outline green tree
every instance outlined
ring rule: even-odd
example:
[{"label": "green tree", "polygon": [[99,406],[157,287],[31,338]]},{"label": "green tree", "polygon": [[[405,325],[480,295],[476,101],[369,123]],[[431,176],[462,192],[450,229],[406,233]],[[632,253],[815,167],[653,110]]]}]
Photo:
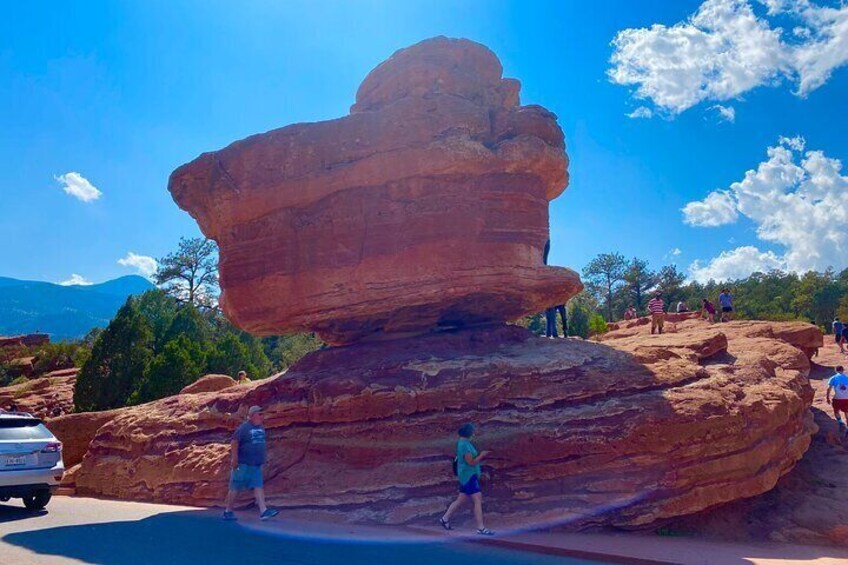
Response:
[{"label": "green tree", "polygon": [[245,338],[241,338],[233,333],[228,333],[215,343],[208,357],[207,371],[211,373],[227,374],[234,377],[241,370],[246,371],[251,379],[264,378],[270,375],[271,365],[264,353],[261,344],[249,335]]},{"label": "green tree", "polygon": [[645,296],[656,286],[657,280],[656,274],[648,268],[648,262],[637,258],[633,258],[627,265],[626,269],[623,275],[624,285],[628,295],[629,301],[641,312],[645,300]]},{"label": "green tree", "polygon": [[164,347],[167,333],[177,314],[179,305],[176,299],[159,289],[152,289],[142,294],[138,299],[137,305],[140,312],[149,323],[154,335],[154,352],[160,352]]},{"label": "green tree", "polygon": [[142,384],[129,400],[128,404],[135,404],[154,400],[177,394],[181,389],[197,380],[203,375],[206,364],[206,353],[202,345],[194,341],[185,335],[181,335],[166,343],[164,350],[153,359],[146,373]]},{"label": "green tree", "polygon": [[[323,342],[314,334],[306,334],[302,333],[282,336],[273,336],[263,339],[266,354],[276,371],[281,371],[287,369],[307,354],[320,348]],[[526,317],[520,324],[537,333],[544,333],[544,316],[538,315]]]},{"label": "green tree", "polygon": [[82,368],[75,385],[74,400],[76,412],[105,410],[125,406],[130,397],[143,380],[152,357],[153,333],[148,322],[140,313],[135,299],[131,297],[119,310],[115,317],[95,341],[91,355]]},{"label": "green tree", "polygon": [[197,343],[205,343],[209,341],[212,329],[209,321],[203,317],[195,306],[191,303],[185,303],[178,309],[162,339],[165,344],[179,337],[184,336]]},{"label": "green tree", "polygon": [[614,293],[624,280],[624,276],[627,268],[627,262],[621,254],[615,253],[600,254],[584,268],[583,273],[593,291],[603,296],[606,303],[607,321],[613,321],[613,305]]},{"label": "green tree", "polygon": [[700,300],[688,299],[687,294],[683,288],[685,280],[685,275],[679,271],[675,265],[668,265],[661,268],[657,276],[657,286],[663,293],[665,300],[670,306],[681,300],[685,300],[690,310],[695,310],[700,308]]},{"label": "green tree", "polygon": [[581,337],[585,339],[589,337],[590,333],[589,321],[597,306],[597,304],[591,295],[584,291],[579,294],[570,300],[567,306],[568,310],[569,324],[569,335]]},{"label": "green tree", "polygon": [[600,335],[607,332],[607,323],[602,315],[593,312],[590,316],[588,323],[589,331],[589,335]]},{"label": "green tree", "polygon": [[211,307],[217,294],[218,278],[217,246],[214,241],[203,238],[180,238],[177,251],[158,259],[158,268],[155,276],[156,284],[180,302],[187,302],[193,305]]}]

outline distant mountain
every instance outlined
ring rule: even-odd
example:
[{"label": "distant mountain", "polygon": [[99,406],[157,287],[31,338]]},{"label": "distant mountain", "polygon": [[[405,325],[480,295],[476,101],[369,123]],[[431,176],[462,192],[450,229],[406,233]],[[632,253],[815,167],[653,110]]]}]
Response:
[{"label": "distant mountain", "polygon": [[65,286],[47,282],[19,280],[0,276],[0,335],[13,335],[37,332],[48,333],[53,341],[81,338],[94,327],[105,327],[130,295],[140,294],[155,287],[152,283],[141,276],[129,275],[98,284],[82,286],[77,285]]}]

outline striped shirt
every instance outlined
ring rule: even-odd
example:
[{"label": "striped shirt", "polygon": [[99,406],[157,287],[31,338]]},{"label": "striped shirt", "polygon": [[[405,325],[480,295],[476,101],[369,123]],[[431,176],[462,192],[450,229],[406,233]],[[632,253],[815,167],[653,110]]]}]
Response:
[{"label": "striped shirt", "polygon": [[655,297],[649,301],[648,305],[648,309],[652,314],[663,313],[664,309],[664,303],[662,299]]}]

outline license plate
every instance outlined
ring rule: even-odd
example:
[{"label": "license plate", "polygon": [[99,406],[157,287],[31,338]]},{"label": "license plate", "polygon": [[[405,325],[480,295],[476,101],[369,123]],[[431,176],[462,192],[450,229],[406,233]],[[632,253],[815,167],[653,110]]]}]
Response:
[{"label": "license plate", "polygon": [[20,466],[26,464],[26,456],[7,456],[6,459],[5,464],[7,467],[14,466]]}]

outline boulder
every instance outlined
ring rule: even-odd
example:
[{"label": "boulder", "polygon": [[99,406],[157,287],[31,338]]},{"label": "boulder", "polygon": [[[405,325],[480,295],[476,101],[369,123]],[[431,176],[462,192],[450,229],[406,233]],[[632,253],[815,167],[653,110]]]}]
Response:
[{"label": "boulder", "polygon": [[217,374],[209,374],[202,377],[193,383],[183,388],[179,394],[194,394],[219,391],[236,385],[237,383],[233,378],[227,375]]},{"label": "boulder", "polygon": [[49,419],[47,424],[52,433],[63,443],[63,462],[67,468],[77,465],[82,461],[83,457],[87,452],[91,441],[102,426],[113,419],[119,414],[120,410],[109,410],[111,411],[72,413]]},{"label": "boulder", "polygon": [[349,116],[323,122],[291,125],[236,142],[220,150],[204,154],[173,172],[168,185],[174,200],[197,220],[204,234],[219,243],[221,306],[233,323],[254,334],[278,334],[299,331],[316,331],[325,342],[337,345],[390,334],[399,335],[513,319],[563,303],[582,288],[578,275],[569,269],[543,266],[543,249],[548,238],[548,205],[568,184],[564,137],[554,115],[541,107],[519,105],[519,81],[503,78],[500,61],[488,48],[468,40],[437,37],[399,51],[364,78]]},{"label": "boulder", "polygon": [[0,408],[7,409],[13,405],[20,411],[27,412],[41,418],[47,418],[54,414],[65,414],[74,410],[73,393],[76,377],[76,373],[65,376],[55,376],[32,379],[26,382],[11,386],[0,387]]},{"label": "boulder", "polygon": [[468,420],[479,425],[478,446],[494,451],[484,466],[484,489],[490,521],[500,527],[562,524],[577,527],[600,524],[641,527],[768,491],[805,453],[815,429],[810,413],[809,361],[797,346],[811,343],[810,329],[796,324],[739,322],[721,325],[686,319],[664,336],[650,336],[646,326],[617,338],[611,332],[600,341],[543,339],[517,326],[489,326],[316,351],[303,358],[284,375],[212,394],[182,395],[119,411],[97,430],[75,479],[78,494],[200,505],[219,504],[226,489],[230,437],[251,404],[262,405],[268,434],[267,495],[290,514],[362,523],[402,524],[434,521],[456,489],[450,466],[457,427]]}]

